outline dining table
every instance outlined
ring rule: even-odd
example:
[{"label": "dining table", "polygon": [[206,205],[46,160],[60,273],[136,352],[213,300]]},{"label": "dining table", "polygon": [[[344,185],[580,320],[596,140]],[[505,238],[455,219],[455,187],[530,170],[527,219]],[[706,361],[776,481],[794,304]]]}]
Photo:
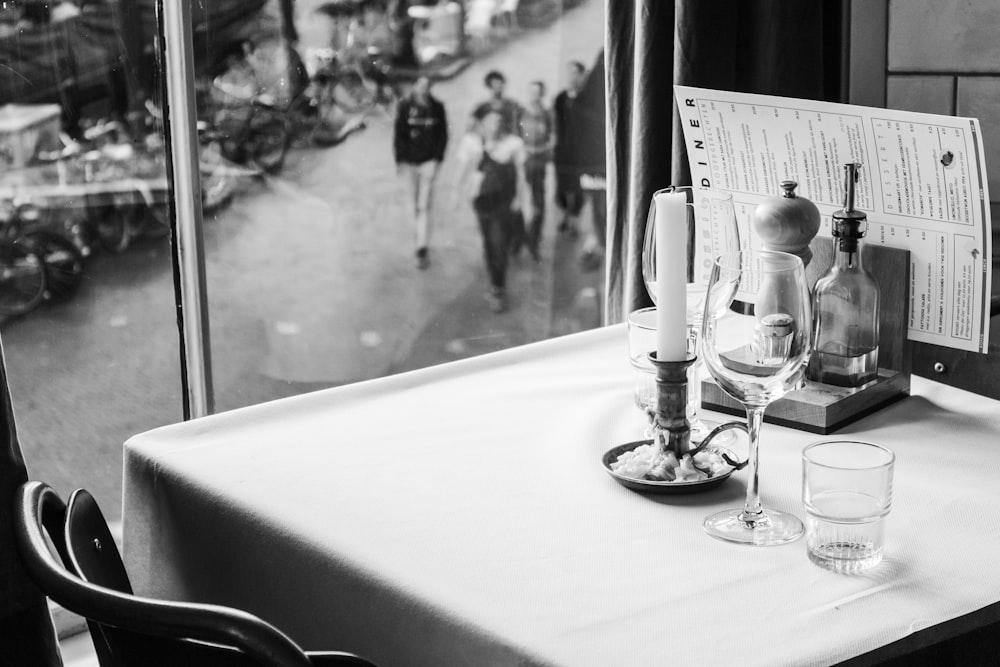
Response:
[{"label": "dining table", "polygon": [[[141,433],[124,443],[123,556],[137,595],[237,606],[275,624],[306,649],[354,651],[383,666],[503,666],[788,665],[879,664],[1000,620],[1000,402],[916,376],[909,396],[826,437],[768,423],[760,436],[760,486],[765,506],[805,517],[801,499],[803,447],[823,437],[860,439],[884,445],[896,453],[891,513],[886,518],[885,558],[877,567],[849,576],[819,568],[808,559],[804,540],[777,547],[748,547],[714,540],[701,527],[706,515],[744,503],[747,471],[739,471],[713,489],[691,494],[650,494],[628,489],[607,473],[601,458],[612,446],[642,439],[647,418],[635,405],[625,325],[616,324],[485,355],[238,409]],[[705,419],[732,419],[706,412]]]}]

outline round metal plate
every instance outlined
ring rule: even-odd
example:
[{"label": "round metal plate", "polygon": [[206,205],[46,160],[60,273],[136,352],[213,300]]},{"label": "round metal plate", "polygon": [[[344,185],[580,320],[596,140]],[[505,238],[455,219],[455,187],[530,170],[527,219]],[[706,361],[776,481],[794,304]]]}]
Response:
[{"label": "round metal plate", "polygon": [[[611,465],[622,453],[653,442],[649,439],[614,446],[603,454],[602,463],[605,469],[613,478],[624,486],[638,492],[664,494],[687,494],[705,491],[717,487],[730,477],[733,471],[732,469],[726,472],[704,480],[696,481],[677,482],[646,480],[636,479],[622,475],[612,470]],[[716,452],[729,454],[732,458],[736,458],[732,451],[725,447],[709,446]]]}]

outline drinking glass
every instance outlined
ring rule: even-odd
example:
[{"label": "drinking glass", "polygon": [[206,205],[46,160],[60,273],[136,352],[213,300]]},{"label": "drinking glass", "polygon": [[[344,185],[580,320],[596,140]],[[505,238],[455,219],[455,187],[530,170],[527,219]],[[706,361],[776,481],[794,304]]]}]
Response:
[{"label": "drinking glass", "polygon": [[[802,385],[804,372],[811,350],[811,310],[803,263],[797,256],[775,251],[759,251],[749,258],[746,271],[742,266],[740,253],[723,254],[714,261],[704,308],[701,349],[708,371],[724,391],[746,408],[749,439],[749,471],[746,501],[743,508],[723,511],[706,518],[703,526],[709,534],[723,540],[761,546],[775,545],[793,541],[802,535],[804,524],[794,515],[762,508],[759,491],[759,445],[764,412],[770,403]],[[755,295],[752,308],[730,309],[737,293]],[[756,289],[746,290],[751,283]]]},{"label": "drinking glass", "polygon": [[[656,350],[656,308],[651,307],[637,310],[629,314],[627,322],[628,330],[629,358],[633,368],[634,386],[634,400],[637,407],[650,417],[649,427],[644,436],[648,438],[653,437],[652,423],[657,401],[656,370],[649,358],[649,353]],[[701,386],[693,365],[688,367],[687,416],[691,426],[691,438],[693,442],[699,442],[708,434],[708,429],[702,425],[699,430],[698,410],[701,402]],[[687,355],[695,355],[700,326],[689,325],[687,329]]]},{"label": "drinking glass", "polygon": [[[689,329],[695,332],[694,349],[688,351],[698,356],[698,360],[689,370],[689,397],[695,396],[689,403],[689,414],[691,405],[696,399],[698,407],[689,415],[692,441],[699,442],[718,424],[704,421],[696,414],[700,403],[700,377],[704,368],[698,343],[706,294],[713,258],[722,255],[740,254],[740,238],[732,195],[720,190],[689,186],[671,186],[653,194],[668,193],[683,193],[686,197],[685,209],[687,216],[686,234],[677,238],[677,243],[687,244],[689,260],[687,279],[687,321]],[[653,303],[657,303],[656,274],[656,206],[651,202],[646,224],[642,257],[642,272],[647,291]],[[723,434],[718,443],[728,438],[730,434]]]},{"label": "drinking glass", "polygon": [[[683,193],[686,197],[687,231],[685,237],[678,236],[677,242],[687,244],[689,263],[688,269],[687,310],[688,323],[700,326],[706,292],[713,262],[716,257],[741,252],[741,242],[732,195],[726,191],[690,186],[671,186],[655,193],[653,197],[661,193]],[[647,218],[642,255],[642,272],[647,291],[653,303],[657,303],[656,274],[656,208],[651,202]]]},{"label": "drinking glass", "polygon": [[804,449],[802,496],[807,515],[806,536],[807,550],[810,560],[820,566],[839,573],[854,573],[875,567],[883,558],[884,522],[891,508],[894,455],[888,448],[872,443],[849,440],[829,440],[811,444]]}]

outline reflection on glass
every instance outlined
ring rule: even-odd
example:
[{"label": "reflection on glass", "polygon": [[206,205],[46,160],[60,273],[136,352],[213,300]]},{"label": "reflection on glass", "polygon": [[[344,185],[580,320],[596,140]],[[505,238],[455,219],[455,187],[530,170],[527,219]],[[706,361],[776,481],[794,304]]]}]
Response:
[{"label": "reflection on glass", "polygon": [[121,29],[126,3],[4,3],[0,8],[0,58],[5,63],[0,81],[0,187],[0,263],[0,322],[19,433],[31,474],[66,493],[77,487],[88,487],[117,521],[121,494],[121,443],[134,433],[180,419],[182,411],[171,258],[167,237],[165,162],[161,138],[143,102],[154,94],[154,80],[141,87],[123,49],[137,36],[154,34],[151,12],[145,19],[135,13],[133,30],[126,34]]},{"label": "reflection on glass", "polygon": [[[445,362],[600,325],[603,284],[603,126],[603,92],[591,99],[602,74],[591,74],[602,43],[603,8],[592,2],[551,4],[549,16],[499,17],[483,40],[461,26],[485,7],[454,3],[294,3],[297,37],[293,50],[301,59],[304,86],[289,86],[289,148],[281,168],[255,179],[206,228],[216,402],[219,410]],[[198,114],[210,128],[219,113],[218,83],[242,77],[257,81],[243,97],[281,100],[272,88],[291,81],[271,72],[292,43],[262,39],[234,54],[234,65],[211,81]],[[500,107],[505,140],[485,139],[476,109]],[[487,156],[494,163],[521,162],[513,196],[500,178],[487,177]],[[324,120],[334,141],[315,142],[308,114]],[[254,161],[231,153],[228,159],[244,168]],[[209,142],[226,158],[226,143]],[[459,178],[467,161],[467,179]]]},{"label": "reflection on glass", "polygon": [[[603,284],[604,165],[602,63],[603,5],[595,0],[532,3],[530,11],[507,12],[491,1],[326,3],[318,0],[215,0],[193,4],[195,76],[215,402],[218,411],[443,362],[600,325]],[[152,2],[0,5],[1,99],[28,107],[0,110],[0,271],[2,330],[20,431],[31,473],[65,493],[79,486],[88,487],[114,520],[120,503],[121,443],[137,432],[182,419],[182,399],[164,141],[160,54]],[[473,110],[496,96],[483,82],[492,69],[504,74],[503,96],[518,104],[514,133],[523,144],[524,180],[518,184],[524,230],[506,224],[506,312],[490,313],[483,236],[467,192],[455,191],[458,145],[474,129]],[[399,112],[421,74],[446,113],[447,141],[435,168],[424,171],[416,197],[397,153],[397,128],[419,128]],[[430,220],[421,239],[417,217],[425,212]]]}]

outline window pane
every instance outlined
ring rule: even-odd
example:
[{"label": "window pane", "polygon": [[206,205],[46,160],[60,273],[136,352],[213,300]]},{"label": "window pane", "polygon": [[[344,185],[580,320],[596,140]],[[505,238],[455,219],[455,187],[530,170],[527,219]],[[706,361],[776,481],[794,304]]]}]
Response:
[{"label": "window pane", "polygon": [[[572,96],[577,128],[566,116],[562,179],[543,156],[548,127],[542,113],[525,114],[516,127],[530,146],[483,134],[472,112],[490,97],[484,79],[492,69],[505,75],[504,96],[527,108],[535,80],[543,83],[545,108],[570,84],[569,62],[593,67],[603,42],[603,4],[599,0],[441,3],[212,0],[193,4],[197,104],[215,404],[221,410],[480,354],[599,325],[603,283],[603,215],[598,236],[591,212],[601,190],[578,191],[581,174],[603,172],[603,94]],[[156,46],[154,0],[131,3],[0,3],[0,100],[0,116],[0,178],[5,256],[2,333],[21,439],[32,476],[49,482],[64,494],[79,486],[91,489],[112,521],[120,516],[121,445],[130,435],[182,419],[181,367],[169,233],[160,96],[162,66]],[[484,135],[489,155],[502,164],[532,149],[545,190],[536,262],[528,236],[515,256],[507,247],[511,218],[477,214],[470,200],[477,180],[510,182],[481,168]],[[434,144],[423,136],[427,102],[408,102],[413,82],[423,73],[431,78],[430,94],[444,107],[448,140],[438,169]],[[414,193],[430,183],[426,233],[419,232]],[[400,136],[411,139],[396,165],[396,121],[399,108],[405,109]],[[556,204],[557,185],[569,193],[570,220]],[[12,242],[30,230],[42,233],[27,250]],[[296,36],[282,22],[283,8],[295,15]],[[464,189],[458,182],[462,164],[469,166]],[[492,278],[484,247],[491,249]],[[307,76],[294,76],[299,61]]]},{"label": "window pane", "polygon": [[[227,149],[225,135],[214,145],[234,165],[260,169],[260,175],[244,179],[230,204],[205,221],[216,408],[222,410],[310,390],[362,380],[488,352],[599,325],[604,260],[591,215],[593,192],[579,192],[582,157],[568,166],[581,209],[565,232],[556,231],[565,214],[555,203],[556,173],[544,154],[549,122],[529,104],[536,80],[543,84],[546,111],[569,83],[568,63],[578,60],[589,71],[603,45],[603,2],[564,3],[551,1],[436,3],[339,3],[297,0],[293,7],[298,40],[293,53],[273,35],[260,34],[206,90],[199,117],[244,139]],[[464,137],[477,124],[472,112],[492,95],[483,79],[494,69],[505,77],[503,96],[530,110],[517,127],[535,153],[531,161],[544,184],[544,209],[535,261],[529,219],[519,254],[502,247],[514,223],[499,217],[501,206],[477,216],[467,190],[480,175],[482,134]],[[587,136],[575,136],[572,149],[596,154],[603,174],[603,91],[593,104],[577,103],[577,115],[590,114]],[[275,115],[284,115],[290,146],[280,167],[254,161],[256,146],[282,143],[270,135]],[[517,143],[490,136],[490,149],[502,163],[517,155]],[[409,98],[416,79],[423,74],[431,78],[429,95],[442,105]],[[308,74],[298,91],[291,70],[297,56]],[[481,225],[490,233],[493,275],[488,271]],[[463,158],[472,164],[462,193],[459,182]],[[467,30],[462,52],[462,12]]]},{"label": "window pane", "polygon": [[0,129],[0,302],[2,335],[20,438],[31,476],[46,481],[64,495],[81,486],[93,492],[113,522],[120,517],[122,442],[135,433],[182,419],[179,353],[167,219],[163,141],[154,120],[145,110],[125,48],[123,23],[135,20],[134,34],[154,35],[152,11],[123,16],[115,12],[116,3],[88,3],[81,9],[69,3],[0,3]]}]

